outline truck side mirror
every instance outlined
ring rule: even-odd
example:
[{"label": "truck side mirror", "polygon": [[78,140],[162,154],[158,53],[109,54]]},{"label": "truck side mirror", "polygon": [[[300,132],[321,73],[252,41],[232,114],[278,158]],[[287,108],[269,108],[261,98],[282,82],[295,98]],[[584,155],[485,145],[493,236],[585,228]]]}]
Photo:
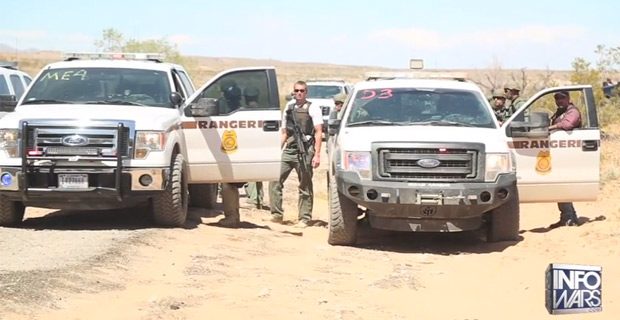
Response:
[{"label": "truck side mirror", "polygon": [[292,94],[288,94],[285,96],[285,100],[288,101],[292,100],[293,96]]},{"label": "truck side mirror", "polygon": [[185,110],[185,115],[191,117],[206,117],[215,116],[219,115],[219,99],[213,98],[200,98],[197,103],[190,104]]},{"label": "truck side mirror", "polygon": [[513,121],[508,127],[509,136],[514,137],[544,138],[549,136],[549,131],[550,121],[549,116],[547,112],[532,112],[529,116],[529,121],[521,122],[517,122]]},{"label": "truck side mirror", "polygon": [[331,136],[335,135],[337,133],[341,123],[341,119],[329,119],[328,122],[328,134]]},{"label": "truck side mirror", "polygon": [[181,105],[184,101],[183,97],[177,92],[174,92],[170,93],[170,101],[177,107]]},{"label": "truck side mirror", "polygon": [[0,95],[0,112],[13,112],[17,104],[16,97],[15,95]]}]

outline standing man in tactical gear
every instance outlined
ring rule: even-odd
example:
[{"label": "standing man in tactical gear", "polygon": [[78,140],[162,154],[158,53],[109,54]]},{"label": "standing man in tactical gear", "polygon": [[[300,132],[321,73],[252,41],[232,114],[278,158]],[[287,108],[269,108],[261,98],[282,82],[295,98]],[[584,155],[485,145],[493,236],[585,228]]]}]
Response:
[{"label": "standing man in tactical gear", "polygon": [[[295,227],[305,228],[312,217],[313,201],[313,185],[312,181],[313,169],[320,165],[320,158],[323,122],[321,108],[317,105],[313,105],[306,100],[307,92],[307,84],[303,81],[297,81],[294,85],[294,102],[287,104],[286,109],[283,114],[281,144],[283,148],[281,170],[279,181],[270,182],[270,197],[271,217],[270,222],[283,222],[282,193],[283,185],[292,170],[295,169],[299,179],[299,192],[298,213],[299,221]],[[307,152],[305,161],[309,166],[303,164],[294,134],[295,122],[307,141],[305,145]]]},{"label": "standing man in tactical gear", "polygon": [[499,91],[500,90],[495,90],[492,95],[492,106],[497,119],[501,126],[505,120],[509,118],[509,117],[515,112],[506,106],[506,96]]}]

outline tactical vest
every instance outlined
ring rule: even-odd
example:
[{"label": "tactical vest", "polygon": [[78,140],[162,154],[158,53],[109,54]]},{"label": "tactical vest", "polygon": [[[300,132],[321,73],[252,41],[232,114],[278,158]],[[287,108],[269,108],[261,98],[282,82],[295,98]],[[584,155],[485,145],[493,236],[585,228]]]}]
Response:
[{"label": "tactical vest", "polygon": [[[307,101],[307,108],[301,107],[297,107],[293,104],[289,105],[289,108],[292,108],[292,116],[294,116],[297,123],[300,128],[302,133],[305,135],[313,137],[315,132],[313,122],[311,117],[309,113],[311,102]],[[293,132],[287,129],[288,133],[287,144],[291,144],[294,140]],[[287,121],[291,121],[290,125],[293,126],[292,118]]]},{"label": "tactical vest", "polygon": [[521,98],[522,97],[518,97],[514,100],[510,100],[510,104],[507,106],[512,115],[512,113],[516,112],[516,110],[520,108],[522,104],[526,102],[526,100]]}]

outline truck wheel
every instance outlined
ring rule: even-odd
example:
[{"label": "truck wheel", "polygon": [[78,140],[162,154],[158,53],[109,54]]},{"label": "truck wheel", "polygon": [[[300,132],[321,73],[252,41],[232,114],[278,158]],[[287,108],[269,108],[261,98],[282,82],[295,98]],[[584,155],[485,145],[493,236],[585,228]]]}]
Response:
[{"label": "truck wheel", "polygon": [[357,237],[357,220],[358,212],[357,205],[352,201],[347,198],[338,191],[335,177],[329,177],[329,198],[330,210],[329,214],[328,243],[331,245],[354,245]]},{"label": "truck wheel", "polygon": [[179,227],[183,226],[187,218],[188,202],[189,194],[185,168],[185,162],[182,154],[177,154],[174,159],[170,176],[170,180],[165,190],[153,198],[153,215],[157,225],[169,227]]},{"label": "truck wheel", "polygon": [[515,194],[503,205],[491,211],[489,224],[487,230],[487,242],[514,241],[518,240],[520,224],[520,210],[518,193],[515,190]]},{"label": "truck wheel", "polygon": [[191,206],[200,208],[209,209],[213,209],[217,202],[218,188],[218,184],[194,184],[190,185],[189,184],[190,203]]},{"label": "truck wheel", "polygon": [[0,196],[0,226],[14,226],[22,222],[24,217],[25,209],[24,205],[20,202],[11,201],[5,196]]}]

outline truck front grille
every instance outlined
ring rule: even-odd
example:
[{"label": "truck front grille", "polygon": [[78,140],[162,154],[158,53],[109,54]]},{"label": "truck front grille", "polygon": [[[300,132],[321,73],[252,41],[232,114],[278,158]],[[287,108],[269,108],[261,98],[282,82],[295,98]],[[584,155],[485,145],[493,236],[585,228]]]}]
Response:
[{"label": "truck front grille", "polygon": [[377,167],[378,178],[382,180],[429,181],[470,181],[479,178],[479,170],[478,170],[480,150],[469,148],[442,148],[444,147],[430,148],[425,147],[419,148],[397,147],[377,147],[375,150],[378,162]]},{"label": "truck front grille", "polygon": [[123,127],[121,132],[120,145],[117,138],[118,130],[116,127],[83,127],[71,126],[39,125],[34,124],[27,127],[25,144],[27,152],[39,152],[30,155],[46,157],[58,157],[77,156],[101,158],[115,158],[118,152],[122,157],[126,157],[130,155],[130,127]]}]

